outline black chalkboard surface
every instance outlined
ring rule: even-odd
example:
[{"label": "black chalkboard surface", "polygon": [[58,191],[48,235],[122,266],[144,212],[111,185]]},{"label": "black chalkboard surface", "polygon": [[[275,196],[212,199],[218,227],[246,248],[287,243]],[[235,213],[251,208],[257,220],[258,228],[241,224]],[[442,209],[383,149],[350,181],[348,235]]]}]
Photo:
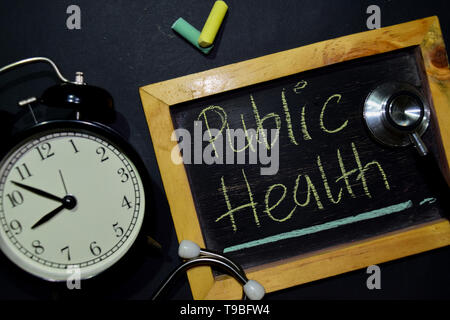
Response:
[{"label": "black chalkboard surface", "polygon": [[[419,157],[413,147],[399,148],[387,148],[376,143],[370,138],[362,118],[362,108],[367,95],[379,84],[389,81],[406,82],[415,86],[428,97],[427,81],[422,72],[420,52],[416,46],[404,49],[344,62],[212,96],[172,106],[171,110],[174,128],[187,130],[191,136],[191,154],[182,149],[187,173],[205,243],[207,248],[227,253],[245,268],[249,268],[341,244],[371,237],[441,218],[448,205],[440,194],[447,187],[445,181],[440,184],[432,179],[440,177],[437,169]],[[240,152],[235,152],[232,164],[208,164],[208,159],[218,162],[221,154],[225,163],[225,149],[221,149],[220,139],[214,140],[213,128],[222,129],[223,147],[230,143],[226,129],[279,129],[279,135],[261,135]],[[274,144],[269,153],[270,163],[249,163],[249,151],[252,146],[268,145],[271,140]],[[431,147],[434,142],[432,123],[423,138]],[[193,142],[198,131],[204,136],[202,144]],[[239,165],[237,156],[241,153],[246,155],[246,162]],[[199,149],[206,157],[194,159]],[[261,168],[271,168],[271,174],[263,174]]]}]

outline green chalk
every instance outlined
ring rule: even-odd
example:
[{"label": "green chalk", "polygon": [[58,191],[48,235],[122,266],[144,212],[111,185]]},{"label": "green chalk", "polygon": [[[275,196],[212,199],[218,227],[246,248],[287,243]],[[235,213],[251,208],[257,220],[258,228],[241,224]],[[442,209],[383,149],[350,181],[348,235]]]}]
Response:
[{"label": "green chalk", "polygon": [[172,26],[171,28],[179,34],[194,46],[205,54],[208,54],[213,47],[213,45],[210,46],[205,48],[201,47],[198,43],[198,40],[200,35],[200,31],[198,30],[182,18],[180,16],[175,22]]},{"label": "green chalk", "polygon": [[[410,208],[414,205],[410,199],[408,201],[382,208],[352,216],[304,228],[286,232],[257,240],[255,240],[225,248],[222,252],[227,253],[262,245],[275,242],[286,239],[294,238],[327,230],[353,223],[372,219],[391,214],[400,212]],[[429,198],[424,200],[425,201],[429,199],[435,199],[433,198]]]}]

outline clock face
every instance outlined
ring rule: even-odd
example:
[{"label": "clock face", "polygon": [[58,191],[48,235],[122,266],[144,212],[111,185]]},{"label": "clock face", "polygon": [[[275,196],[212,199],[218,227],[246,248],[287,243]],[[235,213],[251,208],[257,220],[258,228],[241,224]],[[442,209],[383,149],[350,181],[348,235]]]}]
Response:
[{"label": "clock face", "polygon": [[82,279],[90,278],[116,263],[128,250],[136,239],[143,222],[145,207],[145,197],[142,179],[134,163],[118,144],[98,131],[83,127],[72,126],[66,129],[60,128],[44,129],[20,142],[0,163],[0,248],[15,263],[23,269],[35,275],[48,280],[63,281],[70,277],[73,268],[77,268]]}]

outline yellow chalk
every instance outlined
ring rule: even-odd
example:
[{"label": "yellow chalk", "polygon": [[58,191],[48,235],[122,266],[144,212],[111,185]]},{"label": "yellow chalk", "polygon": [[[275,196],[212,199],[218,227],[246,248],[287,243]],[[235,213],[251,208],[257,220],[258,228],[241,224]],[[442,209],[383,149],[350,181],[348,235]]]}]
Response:
[{"label": "yellow chalk", "polygon": [[228,8],[227,4],[223,1],[220,0],[215,2],[212,9],[202,30],[198,40],[198,44],[202,47],[206,47],[211,46],[214,40],[223,20]]}]

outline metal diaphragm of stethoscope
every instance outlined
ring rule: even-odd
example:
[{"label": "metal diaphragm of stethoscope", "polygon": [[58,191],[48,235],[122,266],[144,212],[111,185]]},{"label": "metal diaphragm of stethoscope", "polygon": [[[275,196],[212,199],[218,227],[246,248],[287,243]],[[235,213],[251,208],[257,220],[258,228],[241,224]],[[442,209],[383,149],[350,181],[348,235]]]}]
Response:
[{"label": "metal diaphragm of stethoscope", "polygon": [[260,283],[255,280],[249,280],[241,267],[230,259],[222,255],[206,249],[202,249],[195,243],[189,240],[184,240],[180,242],[178,253],[180,257],[186,260],[186,261],[174,270],[153,296],[152,300],[158,299],[169,284],[175,280],[179,275],[192,267],[203,265],[208,265],[218,267],[232,276],[242,284],[243,288],[243,299],[260,300],[265,296],[265,289]]},{"label": "metal diaphragm of stethoscope", "polygon": [[428,127],[430,120],[430,108],[428,103],[422,93],[413,86],[407,83],[393,82],[389,82],[380,85],[369,94],[366,99],[363,110],[363,116],[368,129],[375,140],[384,145],[394,147],[403,147],[413,143],[420,155],[424,156],[429,152],[426,146],[422,141],[421,137]]}]

